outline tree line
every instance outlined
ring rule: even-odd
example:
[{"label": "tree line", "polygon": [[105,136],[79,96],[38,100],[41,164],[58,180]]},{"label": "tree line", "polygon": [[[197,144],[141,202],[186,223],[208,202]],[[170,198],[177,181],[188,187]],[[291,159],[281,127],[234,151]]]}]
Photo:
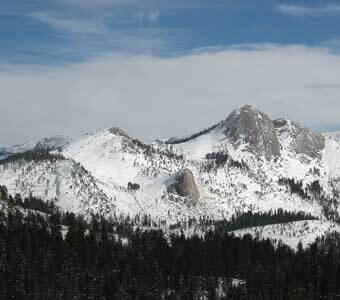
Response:
[{"label": "tree line", "polygon": [[49,161],[53,162],[59,160],[65,160],[65,159],[62,155],[58,153],[54,154],[46,150],[31,150],[33,151],[28,151],[21,153],[16,153],[12,154],[6,158],[0,160],[0,165],[6,165],[6,164],[20,161],[33,162],[35,163],[43,161]]}]

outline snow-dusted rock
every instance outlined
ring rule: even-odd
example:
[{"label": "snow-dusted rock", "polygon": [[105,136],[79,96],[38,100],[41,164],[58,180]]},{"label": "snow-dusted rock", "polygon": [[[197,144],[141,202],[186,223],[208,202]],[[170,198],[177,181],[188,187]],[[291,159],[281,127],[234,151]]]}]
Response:
[{"label": "snow-dusted rock", "polygon": [[289,142],[288,147],[297,154],[303,154],[309,157],[314,158],[318,158],[321,156],[321,152],[325,146],[325,138],[321,134],[313,132],[312,130],[305,127],[296,122],[293,122],[282,118],[274,121],[274,125],[277,131],[279,137],[283,136],[288,137]]},{"label": "snow-dusted rock", "polygon": [[107,130],[109,131],[109,132],[114,135],[124,137],[128,139],[130,139],[130,136],[123,130],[117,127],[113,127]]},{"label": "snow-dusted rock", "polygon": [[171,184],[168,188],[168,192],[169,192],[177,194],[182,197],[187,197],[195,201],[196,202],[199,200],[200,196],[194,177],[194,176],[191,170],[187,168],[186,168],[176,173],[174,178],[175,182]]},{"label": "snow-dusted rock", "polygon": [[280,145],[276,133],[273,122],[267,115],[257,110],[250,105],[246,105],[240,109],[233,111],[223,125],[225,128],[224,134],[232,141],[233,145],[237,148],[242,145],[247,145],[247,150],[250,151],[259,156],[264,155],[267,159],[271,159],[274,156],[280,156]]}]

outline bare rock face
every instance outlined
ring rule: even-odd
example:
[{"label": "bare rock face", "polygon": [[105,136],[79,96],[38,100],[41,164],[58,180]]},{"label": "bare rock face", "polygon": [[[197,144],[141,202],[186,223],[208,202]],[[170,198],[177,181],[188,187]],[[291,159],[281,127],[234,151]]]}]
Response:
[{"label": "bare rock face", "polygon": [[193,174],[190,169],[186,168],[178,172],[175,176],[175,182],[168,187],[168,192],[175,194],[176,194],[182,197],[186,197],[190,198],[196,202],[199,200],[200,196],[195,180]]},{"label": "bare rock face", "polygon": [[7,199],[8,191],[6,187],[5,186],[1,186],[0,184],[0,200],[5,200]]},{"label": "bare rock face", "polygon": [[117,127],[113,127],[109,129],[109,132],[114,135],[119,136],[126,137],[124,138],[130,139],[130,137],[126,132],[121,129]]},{"label": "bare rock face", "polygon": [[325,138],[320,134],[316,133],[309,129],[303,126],[298,123],[287,120],[282,118],[274,121],[274,125],[277,131],[277,135],[279,136],[280,140],[282,140],[288,137],[290,138],[289,148],[297,154],[304,154],[311,158],[316,158],[320,157],[321,153],[325,146]]},{"label": "bare rock face", "polygon": [[280,144],[278,140],[273,122],[267,115],[257,110],[250,105],[246,105],[239,109],[232,112],[222,126],[225,126],[224,134],[230,139],[236,149],[243,144],[247,144],[248,149],[247,150],[259,156],[265,156],[265,158],[269,160],[273,157],[280,155]]}]

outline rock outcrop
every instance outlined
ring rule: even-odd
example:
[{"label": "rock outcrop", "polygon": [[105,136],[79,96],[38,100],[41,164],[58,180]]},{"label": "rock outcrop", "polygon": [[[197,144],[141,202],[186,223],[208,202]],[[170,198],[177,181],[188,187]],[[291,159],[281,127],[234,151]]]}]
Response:
[{"label": "rock outcrop", "polygon": [[225,127],[224,133],[228,139],[232,142],[234,147],[237,148],[241,145],[247,145],[247,150],[259,156],[265,156],[269,161],[272,157],[280,155],[280,144],[278,140],[273,122],[267,115],[257,110],[250,105],[246,105],[240,109],[233,111],[226,121],[221,125]]},{"label": "rock outcrop", "polygon": [[5,200],[7,199],[8,191],[6,186],[1,186],[0,184],[0,200]]},{"label": "rock outcrop", "polygon": [[113,127],[109,129],[109,132],[114,135],[119,136],[126,137],[124,138],[131,139],[131,138],[126,132],[121,129],[117,127]]},{"label": "rock outcrop", "polygon": [[186,168],[180,171],[176,174],[174,178],[175,182],[171,184],[168,188],[168,192],[179,195],[179,196],[183,197],[187,197],[191,199],[196,202],[199,200],[200,196],[194,177],[194,176],[191,170]]},{"label": "rock outcrop", "polygon": [[274,121],[274,125],[277,131],[277,134],[282,142],[285,138],[289,142],[288,147],[292,150],[297,154],[303,154],[311,158],[316,158],[320,157],[321,153],[325,146],[325,138],[321,134],[313,132],[312,130],[303,126],[296,122],[290,121],[282,118]]}]

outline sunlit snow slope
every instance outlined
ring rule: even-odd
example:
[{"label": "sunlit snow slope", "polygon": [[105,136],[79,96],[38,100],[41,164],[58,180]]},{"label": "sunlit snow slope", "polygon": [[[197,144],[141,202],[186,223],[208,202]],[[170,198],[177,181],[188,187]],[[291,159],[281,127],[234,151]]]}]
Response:
[{"label": "sunlit snow slope", "polygon": [[[77,212],[96,212],[108,214],[145,214],[172,222],[189,217],[207,216],[216,219],[228,218],[236,212],[247,211],[267,211],[280,208],[291,211],[302,211],[324,218],[326,212],[335,214],[339,212],[338,208],[340,185],[340,146],[332,136],[323,137],[297,123],[284,119],[272,120],[265,114],[250,106],[245,106],[232,112],[228,118],[207,129],[188,137],[171,139],[146,143],[133,138],[118,128],[99,130],[63,146],[62,154],[66,159],[62,161],[33,163],[24,161],[0,164],[0,184],[8,185],[11,192],[32,193],[48,199],[57,199],[60,207]],[[185,168],[192,171],[200,196],[199,201],[193,201],[190,197],[182,196],[171,191],[169,187],[177,180],[175,174]],[[302,189],[307,193],[305,197],[291,191],[290,187],[282,179],[293,179],[302,182]],[[317,194],[308,188],[316,181],[320,183],[321,191]],[[131,184],[137,184],[139,188],[131,188]]]}]

